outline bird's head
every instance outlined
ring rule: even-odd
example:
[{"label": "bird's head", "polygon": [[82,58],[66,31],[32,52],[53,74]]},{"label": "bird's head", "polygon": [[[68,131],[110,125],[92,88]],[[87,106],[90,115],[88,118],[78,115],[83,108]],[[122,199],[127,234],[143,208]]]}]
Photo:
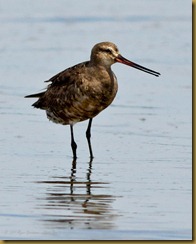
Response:
[{"label": "bird's head", "polygon": [[159,76],[161,74],[160,73],[144,67],[133,62],[125,58],[120,54],[118,49],[116,45],[114,43],[108,42],[103,42],[96,44],[93,48],[91,52],[91,63],[93,63],[95,65],[101,65],[106,67],[110,67],[113,64],[117,62],[127,65],[145,72],[155,76]]}]

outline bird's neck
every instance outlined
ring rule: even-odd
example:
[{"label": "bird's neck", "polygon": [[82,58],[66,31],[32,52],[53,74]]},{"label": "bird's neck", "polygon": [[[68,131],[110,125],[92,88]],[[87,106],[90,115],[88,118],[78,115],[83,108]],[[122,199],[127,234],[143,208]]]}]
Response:
[{"label": "bird's neck", "polygon": [[108,71],[109,73],[111,70],[111,63],[103,62],[103,60],[90,60],[89,62],[89,66],[99,68],[97,69],[102,69],[103,70],[104,69]]}]

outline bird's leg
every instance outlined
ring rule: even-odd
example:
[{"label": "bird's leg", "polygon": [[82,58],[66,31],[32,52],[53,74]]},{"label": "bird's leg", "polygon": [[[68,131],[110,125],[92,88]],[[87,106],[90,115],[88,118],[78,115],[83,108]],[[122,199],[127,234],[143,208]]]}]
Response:
[{"label": "bird's leg", "polygon": [[88,143],[90,155],[90,158],[93,159],[93,154],[91,144],[91,139],[90,141],[91,136],[91,132],[92,118],[91,119],[90,117],[89,122],[86,132],[86,136]]},{"label": "bird's leg", "polygon": [[77,145],[75,141],[74,141],[73,126],[74,125],[70,125],[71,133],[71,145],[73,153],[73,158],[75,161],[77,157],[76,153]]}]

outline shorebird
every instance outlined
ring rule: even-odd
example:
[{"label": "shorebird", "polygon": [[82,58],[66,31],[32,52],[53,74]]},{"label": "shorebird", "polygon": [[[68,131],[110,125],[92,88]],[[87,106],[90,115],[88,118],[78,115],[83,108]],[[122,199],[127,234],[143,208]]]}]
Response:
[{"label": "shorebird", "polygon": [[91,145],[91,127],[93,118],[110,105],[115,97],[118,89],[117,78],[111,69],[111,65],[117,62],[130,66],[158,77],[161,74],[157,72],[139,65],[123,57],[120,53],[116,45],[110,42],[102,42],[97,44],[92,48],[90,60],[85,62],[80,63],[57,74],[45,82],[51,82],[45,91],[40,93],[24,96],[27,98],[39,98],[32,106],[46,111],[47,118],[52,121],[64,125],[70,125],[71,135],[71,145],[74,159],[78,158],[76,153],[77,145],[74,139],[73,125],[79,122],[84,121],[89,119],[89,121],[86,132],[86,136],[88,144],[91,159],[93,159],[93,153]]}]

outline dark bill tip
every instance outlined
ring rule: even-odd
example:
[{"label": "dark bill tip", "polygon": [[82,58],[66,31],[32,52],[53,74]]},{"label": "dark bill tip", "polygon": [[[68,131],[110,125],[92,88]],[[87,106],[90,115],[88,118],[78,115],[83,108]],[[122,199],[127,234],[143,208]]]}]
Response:
[{"label": "dark bill tip", "polygon": [[138,69],[142,71],[158,77],[158,76],[162,75],[160,73],[144,67],[129,60],[120,55],[119,54],[117,58],[116,56],[116,62],[122,63],[132,67]]}]

